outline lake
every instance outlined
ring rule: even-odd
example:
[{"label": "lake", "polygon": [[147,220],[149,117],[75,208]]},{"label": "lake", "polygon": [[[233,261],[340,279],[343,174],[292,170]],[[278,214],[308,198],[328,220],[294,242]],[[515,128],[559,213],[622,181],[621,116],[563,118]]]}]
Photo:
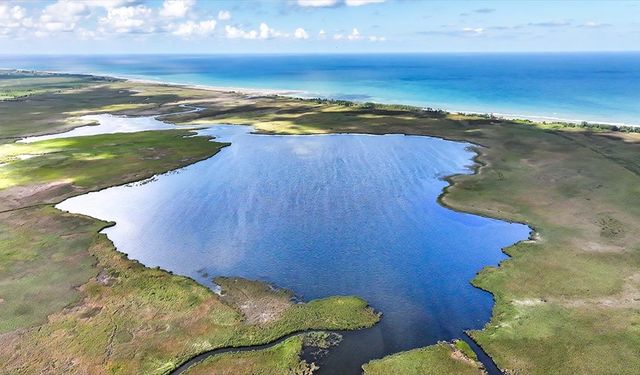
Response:
[{"label": "lake", "polygon": [[334,295],[359,295],[384,314],[381,322],[374,328],[345,335],[345,340],[326,359],[323,373],[359,374],[361,365],[371,359],[404,350],[464,336],[463,330],[483,327],[490,317],[493,302],[490,294],[472,287],[470,281],[484,266],[495,265],[506,257],[500,249],[528,237],[529,227],[448,210],[438,203],[437,198],[447,184],[441,177],[458,173],[469,173],[473,155],[467,144],[428,137],[395,135],[357,135],[279,136],[250,134],[250,127],[222,125],[198,131],[232,144],[213,157],[145,182],[116,187],[72,198],[59,204],[58,208],[118,223],[104,231],[120,251],[150,267],[159,266],[175,273],[189,276],[213,288],[211,278],[218,275],[237,276],[266,281],[291,290],[306,300]]}]

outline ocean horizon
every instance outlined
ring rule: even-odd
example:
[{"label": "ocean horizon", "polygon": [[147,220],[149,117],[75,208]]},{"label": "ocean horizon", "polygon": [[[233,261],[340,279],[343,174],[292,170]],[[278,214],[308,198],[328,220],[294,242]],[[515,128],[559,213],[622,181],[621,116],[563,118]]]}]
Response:
[{"label": "ocean horizon", "polygon": [[0,68],[93,74],[188,85],[260,90],[273,90],[304,98],[316,97],[364,102],[403,104],[442,109],[452,112],[485,113],[505,117],[549,121],[590,122],[623,125],[640,125],[640,52],[573,52],[569,53],[427,53],[341,54],[251,54],[83,55],[0,55]]}]

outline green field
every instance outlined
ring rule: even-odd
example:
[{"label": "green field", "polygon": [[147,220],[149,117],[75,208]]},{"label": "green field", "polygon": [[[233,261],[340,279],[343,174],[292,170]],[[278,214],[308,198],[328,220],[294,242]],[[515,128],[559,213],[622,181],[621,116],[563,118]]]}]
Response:
[{"label": "green field", "polygon": [[0,101],[23,99],[29,96],[40,95],[46,93],[59,93],[65,90],[81,88],[93,84],[100,82],[108,82],[115,81],[115,79],[70,74],[66,75],[38,73],[27,71],[0,70]]},{"label": "green field", "polygon": [[309,375],[319,367],[313,362],[309,362],[301,358],[300,353],[305,349],[315,349],[326,350],[335,344],[327,332],[311,332],[293,336],[266,349],[238,352],[232,352],[220,354],[209,357],[195,365],[188,368],[185,374],[190,375],[221,374],[284,375]]},{"label": "green field", "polygon": [[446,374],[469,375],[479,375],[485,373],[480,364],[475,358],[475,354],[468,345],[462,341],[457,341],[454,343],[439,343],[428,347],[416,349],[388,356],[381,359],[371,361],[363,366],[364,375],[383,375],[392,374],[415,375],[433,375]]},{"label": "green field", "polygon": [[301,375],[310,374],[313,367],[306,363],[301,361],[299,354],[303,348],[303,338],[300,336],[295,336],[271,348],[252,352],[226,353],[210,357],[199,364],[190,368],[184,373],[188,375],[229,374],[278,375]]},{"label": "green field", "polygon": [[[183,125],[211,121],[253,125],[258,132],[283,134],[356,133],[380,134],[397,133],[434,136],[473,143],[477,153],[478,173],[452,177],[441,202],[452,209],[529,224],[536,231],[532,239],[504,249],[511,257],[496,268],[482,269],[473,284],[492,293],[496,301],[493,317],[484,329],[470,334],[502,369],[510,373],[537,374],[628,374],[640,372],[640,236],[640,134],[605,129],[501,120],[479,116],[456,115],[399,106],[368,105],[271,97],[246,97],[239,94],[120,81],[83,82],[83,87],[34,95],[22,99],[0,102],[0,136],[6,144],[22,136],[62,131],[78,125],[72,117],[88,113],[111,112],[132,115],[170,114],[163,119]],[[159,317],[144,309],[147,303],[164,303],[149,293],[155,286],[120,283],[117,293],[93,279],[77,289],[84,279],[100,273],[102,261],[120,259],[125,263],[113,265],[119,274],[132,279],[145,272],[164,276],[154,279],[160,283],[177,283],[171,297],[185,300],[161,311],[160,317],[169,319],[191,298],[201,302],[195,304],[204,323],[215,306],[233,306],[233,299],[219,299],[193,282],[122,260],[106,240],[94,232],[101,224],[76,217],[63,218],[50,207],[37,206],[102,186],[108,186],[188,164],[215,153],[220,145],[195,138],[183,138],[177,130],[163,135],[114,136],[113,142],[158,142],[158,150],[172,150],[161,156],[162,163],[149,166],[149,160],[128,167],[117,161],[142,157],[135,146],[85,150],[81,141],[58,146],[55,142],[23,146],[40,148],[24,152],[46,154],[26,160],[15,159],[18,145],[7,144],[0,148],[3,161],[0,194],[5,211],[1,226],[3,239],[15,235],[0,250],[2,272],[19,272],[2,276],[0,311],[7,334],[0,336],[0,364],[16,372],[28,363],[54,363],[59,366],[85,362],[94,373],[106,367],[115,372],[133,368],[167,370],[181,358],[219,344],[202,338],[213,336],[195,320],[189,329],[172,325],[165,332],[155,323]],[[443,355],[443,347],[438,345],[406,355],[400,354],[375,363],[379,372],[386,366],[423,366]],[[20,289],[9,293],[5,281],[33,290],[52,281],[33,276],[56,268],[64,288],[19,300]],[[377,319],[360,299],[349,299],[341,323],[351,327],[371,325]],[[107,339],[88,346],[82,335],[84,322],[96,322],[95,316],[100,316],[100,328]],[[126,312],[127,319],[145,328],[146,336],[118,334],[119,315]],[[274,339],[305,319],[295,313],[292,326],[273,324],[267,334],[251,337],[257,342]],[[127,342],[144,340],[144,348],[131,344],[114,356],[114,338]],[[199,112],[181,114],[180,103],[206,108]],[[70,236],[76,245],[71,250],[54,242]],[[85,158],[84,151],[116,155],[103,158]],[[44,312],[35,311],[40,297],[48,301]],[[85,169],[85,163],[96,163],[104,173]],[[187,152],[193,152],[187,160],[179,155],[183,141]],[[132,302],[126,310],[116,310],[122,300]],[[89,307],[101,301],[98,309],[83,311],[89,297]],[[321,309],[339,300],[327,300],[318,304]],[[363,319],[356,325],[350,317],[351,312]],[[91,142],[112,142],[99,135]],[[151,339],[162,335],[164,346]],[[105,352],[114,360],[103,363]],[[100,351],[100,361],[89,360]],[[246,314],[234,309],[237,318]],[[234,330],[233,337],[246,337]]]}]

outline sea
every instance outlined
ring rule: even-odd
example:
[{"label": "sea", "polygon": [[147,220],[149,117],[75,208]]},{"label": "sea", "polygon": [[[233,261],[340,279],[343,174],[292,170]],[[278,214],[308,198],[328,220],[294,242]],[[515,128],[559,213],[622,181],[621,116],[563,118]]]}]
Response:
[{"label": "sea", "polygon": [[319,97],[366,102],[395,103],[437,108],[455,112],[475,112],[547,121],[561,120],[632,125],[640,125],[640,52],[611,53],[468,53],[426,54],[321,54],[237,55],[85,55],[63,56],[22,56],[0,55],[0,67],[82,73],[92,73],[139,79],[194,85],[275,90],[299,97]]}]

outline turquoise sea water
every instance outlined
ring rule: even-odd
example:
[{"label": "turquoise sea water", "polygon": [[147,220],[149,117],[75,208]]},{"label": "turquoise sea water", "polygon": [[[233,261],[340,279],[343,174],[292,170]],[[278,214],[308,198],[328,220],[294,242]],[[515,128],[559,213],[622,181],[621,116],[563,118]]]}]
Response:
[{"label": "turquoise sea water", "polygon": [[457,111],[468,111],[615,123],[640,124],[640,53],[556,53],[552,54],[390,54],[368,55],[198,55],[58,56],[0,56],[0,67],[98,73],[190,84],[303,91],[302,96],[320,96],[353,100],[399,103],[434,107]]}]

